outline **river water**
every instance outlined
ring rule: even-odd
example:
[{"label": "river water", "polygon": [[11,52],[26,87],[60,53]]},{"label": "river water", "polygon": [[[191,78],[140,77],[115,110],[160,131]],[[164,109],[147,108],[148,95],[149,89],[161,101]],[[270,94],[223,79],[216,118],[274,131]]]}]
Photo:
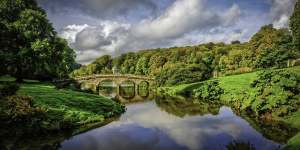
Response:
[{"label": "river water", "polygon": [[74,131],[58,132],[43,134],[40,136],[21,135],[23,129],[18,125],[15,127],[0,126],[0,150],[10,147],[12,149],[37,150],[41,149],[82,150],[150,150],[154,149],[173,150],[189,149],[194,150],[223,150],[227,149],[236,150],[240,149],[245,150],[272,150],[281,149],[289,138],[295,134],[292,129],[288,128],[276,123],[259,122],[251,117],[243,115],[237,115],[231,108],[214,103],[209,103],[193,99],[177,98],[165,96],[155,96],[146,88],[137,89],[128,86],[118,90],[112,88],[100,89],[100,94],[105,96],[112,97],[126,103],[126,112],[106,125],[85,131],[91,127],[80,128]]},{"label": "river water", "polygon": [[[196,150],[201,149],[205,150],[210,149],[232,149],[237,148],[246,149],[269,150],[280,149],[283,145],[275,141],[281,141],[273,137],[273,133],[267,138],[262,134],[264,127],[262,130],[256,126],[256,129],[249,123],[241,117],[237,115],[228,107],[205,103],[194,100],[186,100],[163,97],[157,98],[153,97],[149,98],[145,97],[144,101],[126,104],[126,112],[121,117],[106,125],[72,137],[63,141],[60,145],[60,150],[119,150],[123,149],[134,150],[162,149],[166,150],[189,149]],[[117,94],[111,93],[115,96]],[[278,136],[280,137],[280,132]]]}]

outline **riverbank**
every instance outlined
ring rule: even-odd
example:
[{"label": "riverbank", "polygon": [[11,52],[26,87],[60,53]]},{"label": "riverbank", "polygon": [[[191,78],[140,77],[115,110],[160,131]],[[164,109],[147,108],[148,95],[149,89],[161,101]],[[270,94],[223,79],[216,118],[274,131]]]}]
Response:
[{"label": "riverbank", "polygon": [[[261,71],[257,71],[257,72],[248,73],[244,74],[236,75],[221,77],[213,79],[211,80],[217,80],[219,81],[219,85],[224,91],[224,92],[220,97],[220,102],[224,104],[229,105],[235,108],[236,108],[244,104],[240,104],[243,103],[247,102],[241,100],[244,99],[240,96],[245,96],[240,93],[251,93],[251,83],[256,79],[258,75]],[[163,87],[158,89],[159,92],[173,96],[178,95],[189,95],[194,91],[192,90],[196,89],[204,83],[202,82],[196,82],[198,83],[186,84],[170,87]],[[293,128],[296,128],[300,130],[300,114],[299,109],[298,111],[287,114],[289,115],[279,116],[272,116],[274,120],[283,122]],[[292,138],[288,141],[287,148],[292,149],[300,146],[300,133],[297,134],[297,135]],[[288,70],[297,74],[300,74],[300,67],[298,66],[296,67],[282,69],[284,70]],[[205,81],[203,82],[207,82],[209,81]]]},{"label": "riverbank", "polygon": [[65,89],[57,89],[52,83],[32,82],[25,82],[21,84],[19,89],[15,95],[6,97],[1,99],[0,110],[1,114],[0,118],[10,124],[22,124],[22,126],[27,126],[29,130],[40,131],[53,131],[65,129],[72,129],[87,126],[92,123],[100,124],[105,122],[105,119],[120,115],[126,109],[120,104],[110,99],[97,95]]}]

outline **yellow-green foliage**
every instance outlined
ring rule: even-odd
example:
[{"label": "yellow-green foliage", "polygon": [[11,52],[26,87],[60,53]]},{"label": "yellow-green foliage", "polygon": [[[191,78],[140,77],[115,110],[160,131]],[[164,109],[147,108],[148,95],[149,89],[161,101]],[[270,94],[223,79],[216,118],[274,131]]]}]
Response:
[{"label": "yellow-green foliage", "polygon": [[203,82],[202,81],[202,85],[201,85],[197,88],[193,90],[193,96],[199,99],[204,100],[209,100],[207,101],[214,100],[219,100],[221,95],[225,92],[224,91],[219,85],[219,81],[217,80],[209,80],[211,81]]}]

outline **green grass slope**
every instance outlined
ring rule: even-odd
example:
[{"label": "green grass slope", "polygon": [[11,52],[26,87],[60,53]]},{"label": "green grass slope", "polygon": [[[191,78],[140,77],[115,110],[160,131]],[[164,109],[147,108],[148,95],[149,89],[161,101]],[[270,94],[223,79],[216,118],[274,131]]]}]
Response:
[{"label": "green grass slope", "polygon": [[42,83],[26,83],[21,85],[20,89],[18,92],[19,95],[27,95],[32,97],[36,106],[44,108],[48,110],[47,114],[49,118],[58,118],[63,121],[67,120],[72,122],[77,125],[80,125],[93,122],[102,122],[107,117],[111,117],[119,114],[123,112],[123,107],[119,104],[107,98],[97,95],[74,91],[66,89],[56,89],[54,85]]},{"label": "green grass slope", "polygon": [[[68,89],[58,89],[50,83],[43,83],[36,81],[27,81],[24,83],[20,84],[20,89],[18,90],[16,95],[23,96],[28,96],[32,98],[32,104],[34,108],[39,108],[37,109],[42,111],[36,115],[34,114],[27,114],[31,121],[28,122],[35,122],[35,127],[36,125],[40,128],[50,130],[56,130],[66,128],[72,128],[92,123],[102,124],[105,120],[105,118],[113,117],[118,115],[124,112],[125,108],[120,104],[108,98],[102,96],[81,92],[75,91]],[[23,104],[15,105],[13,109],[22,114],[23,106],[29,108]],[[14,82],[11,78],[1,77],[0,80],[0,87],[3,82]],[[4,110],[8,107],[4,106],[0,106],[0,109]],[[16,99],[16,103],[22,103],[17,101]]]}]

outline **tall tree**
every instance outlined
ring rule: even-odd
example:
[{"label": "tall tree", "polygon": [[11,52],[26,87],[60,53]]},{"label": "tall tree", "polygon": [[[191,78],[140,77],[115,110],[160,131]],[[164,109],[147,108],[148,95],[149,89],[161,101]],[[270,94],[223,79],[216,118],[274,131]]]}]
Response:
[{"label": "tall tree", "polygon": [[294,8],[294,11],[290,18],[290,28],[292,32],[294,45],[295,45],[297,50],[300,50],[300,0],[297,0],[296,4]]},{"label": "tall tree", "polygon": [[2,66],[0,74],[9,74],[16,77],[19,82],[23,78],[46,79],[66,77],[75,65],[75,54],[73,50],[69,48],[66,42],[62,39],[58,37],[51,24],[48,20],[45,13],[37,4],[34,0],[0,0],[0,57],[1,58],[0,62]]}]

